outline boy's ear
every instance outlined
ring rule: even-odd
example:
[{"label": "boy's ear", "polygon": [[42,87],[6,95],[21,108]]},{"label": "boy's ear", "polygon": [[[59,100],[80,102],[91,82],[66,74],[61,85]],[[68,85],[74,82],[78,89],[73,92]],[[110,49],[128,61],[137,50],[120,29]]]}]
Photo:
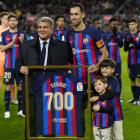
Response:
[{"label": "boy's ear", "polygon": [[112,68],[112,75],[114,73],[115,69],[116,68]]}]

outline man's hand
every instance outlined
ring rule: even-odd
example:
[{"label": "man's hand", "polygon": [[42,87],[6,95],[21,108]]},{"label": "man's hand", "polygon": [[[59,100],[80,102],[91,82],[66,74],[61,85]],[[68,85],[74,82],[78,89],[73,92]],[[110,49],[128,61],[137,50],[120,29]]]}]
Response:
[{"label": "man's hand", "polygon": [[117,32],[117,27],[115,25],[114,28],[113,33],[116,38],[118,37]]},{"label": "man's hand", "polygon": [[19,40],[21,44],[22,43],[24,39],[24,34],[20,34]]},{"label": "man's hand", "polygon": [[20,71],[22,74],[26,74],[26,76],[29,72],[28,68],[24,66],[23,65],[20,69]]},{"label": "man's hand", "polygon": [[130,36],[129,41],[129,42],[134,44],[135,46],[135,42],[132,36],[131,38]]},{"label": "man's hand", "polygon": [[94,111],[96,112],[100,110],[100,106],[99,105],[95,105],[93,108]]},{"label": "man's hand", "polygon": [[91,100],[88,100],[92,103],[98,100],[99,100],[99,96],[95,96],[89,99]]},{"label": "man's hand", "polygon": [[92,65],[88,67],[89,74],[90,73],[92,73],[99,70],[99,66],[95,65]]},{"label": "man's hand", "polygon": [[15,43],[15,41],[17,34],[15,34],[12,39],[12,42]]}]

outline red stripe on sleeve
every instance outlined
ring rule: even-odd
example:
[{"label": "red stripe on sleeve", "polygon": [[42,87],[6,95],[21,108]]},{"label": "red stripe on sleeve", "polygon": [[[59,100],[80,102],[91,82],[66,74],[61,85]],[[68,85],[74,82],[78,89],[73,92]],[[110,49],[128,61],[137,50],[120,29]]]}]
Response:
[{"label": "red stripe on sleeve", "polygon": [[[52,121],[51,110],[49,111],[47,111],[47,115],[48,125],[48,135],[52,135]],[[47,92],[51,92],[51,88],[50,83],[51,85],[51,81],[50,76],[47,80]],[[47,98],[47,103],[50,97],[48,95]]]},{"label": "red stripe on sleeve", "polygon": [[116,95],[114,98],[115,99],[115,103],[118,116],[119,116],[119,120],[122,120],[120,109],[117,97]]},{"label": "red stripe on sleeve", "polygon": [[[75,95],[73,95],[73,110],[72,108],[71,113],[72,127],[72,131],[73,135],[77,136],[76,123],[75,109]],[[71,93],[73,93],[74,86],[72,82],[70,80],[71,89]]]},{"label": "red stripe on sleeve", "polygon": [[[60,123],[60,135],[64,135],[64,125],[63,121],[61,122]],[[64,118],[63,113],[63,109],[59,111],[59,118],[62,119]],[[59,79],[58,77],[58,83],[61,83],[59,82],[63,83],[62,80],[62,76],[59,76],[58,74]],[[63,87],[59,86],[59,92],[62,93],[62,96],[63,94]],[[60,100],[60,95],[59,98],[59,107],[61,105],[61,99],[62,101],[63,104],[63,100],[61,98]],[[64,97],[65,96],[63,96],[63,97]]]}]

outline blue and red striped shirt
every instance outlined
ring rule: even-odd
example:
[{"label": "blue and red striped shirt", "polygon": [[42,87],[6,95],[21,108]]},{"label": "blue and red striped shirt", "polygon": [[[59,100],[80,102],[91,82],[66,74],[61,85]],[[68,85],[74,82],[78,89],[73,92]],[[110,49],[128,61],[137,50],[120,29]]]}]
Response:
[{"label": "blue and red striped shirt", "polygon": [[68,40],[67,36],[67,32],[71,29],[64,27],[64,29],[62,30],[57,30],[55,27],[52,33],[53,36],[64,41],[67,41]]},{"label": "blue and red striped shirt", "polygon": [[[132,34],[129,32],[125,35],[125,39],[129,40],[130,37],[133,37],[134,42],[135,40],[135,45],[131,43],[130,44],[130,50],[128,52],[128,64],[140,64],[140,30],[139,32],[138,30],[136,34]],[[124,45],[126,45],[125,43]],[[139,49],[137,49],[138,47]]]},{"label": "blue and red striped shirt", "polygon": [[[98,111],[100,112],[94,112],[93,115],[93,121],[92,125],[94,126],[103,127],[110,127],[113,123],[113,112],[111,113],[105,113]],[[98,105],[97,104],[101,107],[105,108],[114,107],[114,103],[113,99],[108,100],[98,101],[92,106]]]},{"label": "blue and red striped shirt", "polygon": [[[96,65],[98,62],[98,50],[104,47],[105,45],[99,32],[96,28],[89,26],[91,25],[86,25],[86,28],[84,30],[77,32],[72,29],[68,32],[68,36],[69,40],[68,40],[71,46],[73,53],[74,66],[75,65]],[[83,68],[79,68],[74,70],[75,74],[77,74],[78,75],[80,80],[83,84],[87,84],[87,69]],[[91,83],[92,83],[94,78],[97,74],[97,72],[93,72],[95,73],[91,73]]]},{"label": "blue and red striped shirt", "polygon": [[111,36],[114,34],[109,32],[109,31],[105,32],[107,33],[108,43],[107,49],[109,54],[109,58],[113,59],[116,63],[121,63],[121,61],[119,47],[122,47],[123,45],[123,34],[121,32],[117,31],[118,37],[119,38],[115,38],[115,37],[114,35],[112,39]]},{"label": "blue and red striped shirt", "polygon": [[40,75],[36,80],[33,85],[32,88],[32,94],[35,94],[36,98],[37,122],[37,135],[65,135],[82,136],[83,134],[82,130],[81,113],[81,107],[82,95],[86,94],[86,90],[85,92],[82,84],[74,74],[62,73],[55,72],[51,72],[49,73]]},{"label": "blue and red striped shirt", "polygon": [[114,98],[114,116],[113,114],[114,118],[114,121],[116,121],[124,119],[123,116],[122,108],[120,100],[120,96],[119,83],[117,79],[115,77],[112,76],[107,78],[108,80],[108,85],[107,89],[108,93],[110,91],[115,91],[117,93],[115,97]]},{"label": "blue and red striped shirt", "polygon": [[2,45],[6,45],[10,43],[11,41],[12,43],[12,40],[13,36],[17,34],[15,42],[12,47],[5,51],[5,63],[4,67],[7,68],[15,68],[15,61],[18,56],[19,53],[21,49],[19,46],[20,46],[20,42],[19,40],[20,34],[24,34],[24,38],[23,42],[24,41],[28,40],[26,39],[26,35],[25,32],[18,30],[17,32],[13,33],[12,33],[8,30],[7,30],[1,34],[1,39],[0,44]]}]

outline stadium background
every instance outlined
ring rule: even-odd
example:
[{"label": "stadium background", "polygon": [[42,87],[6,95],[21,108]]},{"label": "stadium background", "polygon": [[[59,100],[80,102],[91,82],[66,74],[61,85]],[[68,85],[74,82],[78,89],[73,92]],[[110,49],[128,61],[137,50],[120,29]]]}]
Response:
[{"label": "stadium background", "polygon": [[[17,14],[19,18],[19,22],[18,27],[21,30],[25,31],[29,40],[31,34],[36,31],[37,28],[36,23],[37,19],[43,16],[48,16],[54,19],[57,14],[63,14],[66,18],[66,27],[71,27],[71,23],[69,17],[69,7],[72,2],[79,2],[83,4],[85,8],[85,12],[86,16],[84,22],[87,24],[91,24],[91,20],[96,17],[100,18],[102,22],[102,29],[107,32],[108,28],[108,21],[112,16],[117,18],[119,22],[118,30],[124,33],[128,32],[127,22],[128,18],[133,17],[137,18],[139,25],[140,30],[140,0],[102,0],[79,0],[75,1],[69,0],[41,0],[43,1],[35,0],[36,1],[30,0],[8,0],[4,1],[0,1],[0,12],[5,11],[9,12],[13,12]],[[140,122],[139,118],[140,114],[140,107],[132,104],[128,104],[127,101],[132,98],[130,87],[130,81],[128,77],[127,66],[127,53],[124,52],[122,47],[121,51],[122,67],[122,98],[123,102],[122,105],[124,116],[123,127],[125,140],[140,140]],[[11,119],[5,119],[3,118],[5,110],[3,97],[5,85],[2,85],[2,89],[0,92],[0,140],[24,140],[24,124],[25,118],[20,118],[16,116],[17,110],[17,105],[11,105],[10,107],[11,115]]]}]

